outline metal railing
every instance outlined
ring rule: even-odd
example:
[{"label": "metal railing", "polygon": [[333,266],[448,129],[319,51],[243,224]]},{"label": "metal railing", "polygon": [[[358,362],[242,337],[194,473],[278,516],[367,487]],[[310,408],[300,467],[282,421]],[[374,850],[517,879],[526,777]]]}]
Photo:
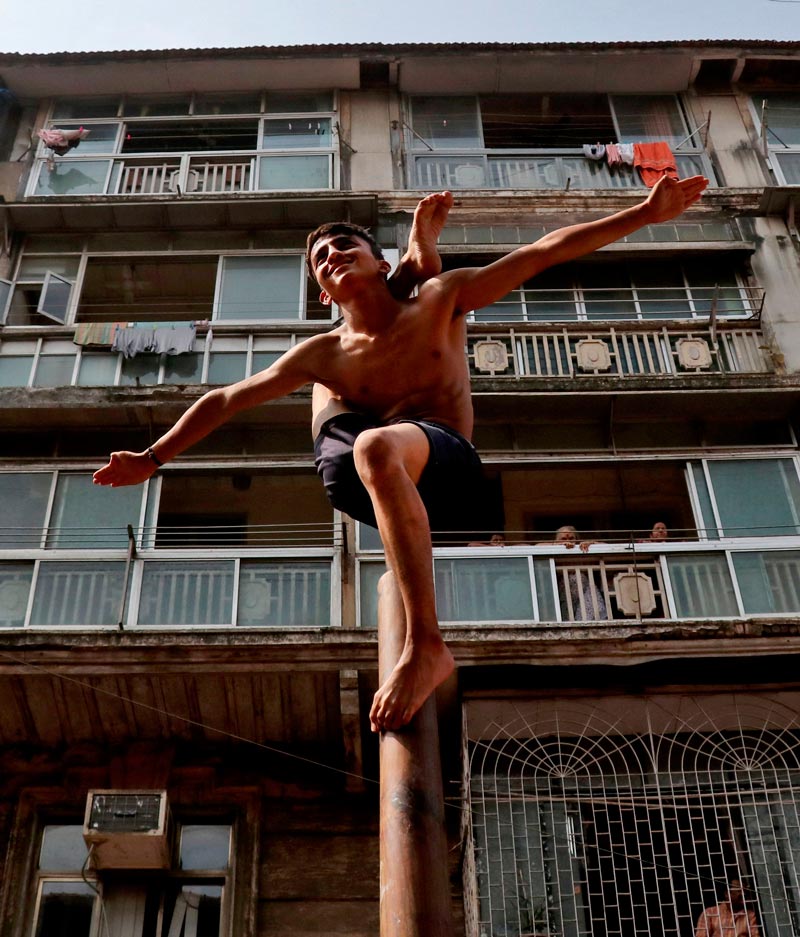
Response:
[{"label": "metal railing", "polygon": [[[800,537],[675,543],[662,546],[594,544],[588,554],[576,555],[562,547],[526,547],[436,548],[434,563],[438,611],[442,623],[467,623],[479,625],[595,622],[620,625],[637,621],[739,618],[762,615],[800,617]],[[376,626],[375,585],[385,567],[380,557],[360,557],[360,623],[363,628]]]},{"label": "metal railing", "polygon": [[[605,163],[593,161],[574,153],[540,155],[519,153],[487,154],[474,153],[461,153],[413,154],[413,187],[429,190],[442,189],[615,189],[626,190],[645,187],[636,171],[626,166],[613,173]],[[675,154],[678,173],[682,178],[702,173],[716,186],[716,178],[711,164],[705,153]]]}]

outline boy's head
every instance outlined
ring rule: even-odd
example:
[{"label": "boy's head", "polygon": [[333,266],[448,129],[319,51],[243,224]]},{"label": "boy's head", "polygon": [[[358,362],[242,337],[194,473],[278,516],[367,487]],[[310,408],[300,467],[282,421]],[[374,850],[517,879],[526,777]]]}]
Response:
[{"label": "boy's head", "polygon": [[329,222],[320,226],[308,235],[305,257],[307,268],[312,278],[317,279],[311,261],[311,257],[314,246],[320,239],[330,236],[345,235],[359,238],[367,243],[374,257],[379,260],[383,260],[383,254],[376,240],[368,230],[358,225],[347,222]]}]

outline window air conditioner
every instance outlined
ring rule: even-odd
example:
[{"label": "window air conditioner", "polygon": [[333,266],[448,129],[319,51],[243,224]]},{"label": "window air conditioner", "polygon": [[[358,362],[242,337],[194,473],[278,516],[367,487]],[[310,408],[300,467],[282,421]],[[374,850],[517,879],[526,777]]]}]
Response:
[{"label": "window air conditioner", "polygon": [[91,850],[91,864],[96,869],[165,869],[171,866],[170,819],[166,791],[93,790],[88,793],[83,832],[84,840]]}]

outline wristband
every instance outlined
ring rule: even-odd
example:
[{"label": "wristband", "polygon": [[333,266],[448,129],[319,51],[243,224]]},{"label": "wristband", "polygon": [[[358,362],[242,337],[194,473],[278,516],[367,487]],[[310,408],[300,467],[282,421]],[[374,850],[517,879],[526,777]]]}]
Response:
[{"label": "wristband", "polygon": [[157,467],[162,467],[164,463],[157,457],[152,448],[153,447],[148,447],[147,452],[148,457],[154,462]]}]

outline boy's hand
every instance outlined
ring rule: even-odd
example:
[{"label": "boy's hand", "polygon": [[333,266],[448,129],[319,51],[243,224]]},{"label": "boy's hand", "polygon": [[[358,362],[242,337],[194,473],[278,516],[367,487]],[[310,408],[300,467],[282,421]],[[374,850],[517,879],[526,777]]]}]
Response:
[{"label": "boy's hand", "polygon": [[677,180],[664,176],[655,185],[645,203],[648,212],[652,217],[649,223],[657,223],[667,221],[678,216],[691,205],[698,200],[708,184],[708,179],[700,175],[696,175],[682,180]]},{"label": "boy's hand", "polygon": [[127,451],[120,451],[111,453],[109,462],[92,475],[95,484],[116,487],[139,484],[151,477],[155,472],[157,467],[146,451],[138,453]]}]

